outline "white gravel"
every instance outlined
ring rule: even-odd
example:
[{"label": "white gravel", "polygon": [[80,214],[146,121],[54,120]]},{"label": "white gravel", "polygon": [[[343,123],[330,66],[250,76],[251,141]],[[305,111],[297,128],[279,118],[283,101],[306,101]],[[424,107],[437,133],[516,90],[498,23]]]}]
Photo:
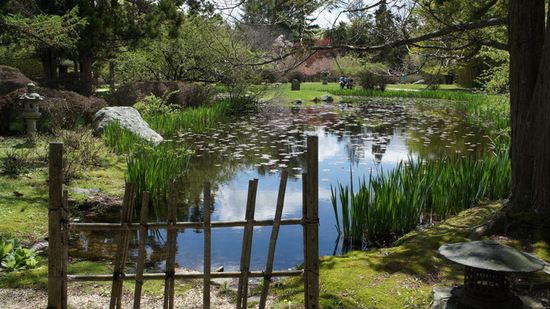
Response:
[{"label": "white gravel", "polygon": [[[109,308],[110,298],[110,287],[106,286],[87,283],[69,283],[68,308],[91,308],[89,309]],[[47,294],[46,290],[28,288],[20,289],[5,289],[0,289],[0,308],[4,309],[26,309],[47,308]],[[196,286],[182,295],[176,295],[174,299],[174,308],[202,308],[202,286]],[[211,291],[211,308],[235,308],[235,304],[230,295],[220,293],[216,287],[213,287]],[[152,295],[143,295],[141,299],[141,308],[163,308],[163,293]],[[133,308],[133,294],[124,288],[123,302],[122,308]]]}]

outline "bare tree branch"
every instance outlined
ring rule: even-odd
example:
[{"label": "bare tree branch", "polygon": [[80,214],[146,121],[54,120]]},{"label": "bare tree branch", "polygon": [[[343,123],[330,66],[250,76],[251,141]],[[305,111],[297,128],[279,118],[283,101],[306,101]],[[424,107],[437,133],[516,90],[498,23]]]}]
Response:
[{"label": "bare tree branch", "polygon": [[[315,50],[322,50],[338,48],[342,48],[355,51],[364,52],[369,52],[385,50],[404,45],[412,44],[440,37],[454,33],[469,30],[473,30],[492,26],[507,25],[507,18],[493,18],[484,20],[463,23],[449,26],[439,30],[412,38],[406,38],[397,40],[383,44],[374,46],[364,46],[344,45],[322,46],[311,47]],[[503,46],[498,44],[495,46]]]}]

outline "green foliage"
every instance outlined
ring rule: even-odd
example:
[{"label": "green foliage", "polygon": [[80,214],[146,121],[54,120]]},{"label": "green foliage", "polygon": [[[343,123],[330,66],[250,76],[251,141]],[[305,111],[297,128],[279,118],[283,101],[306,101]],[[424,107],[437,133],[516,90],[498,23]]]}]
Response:
[{"label": "green foliage", "polygon": [[[29,46],[39,45],[41,46],[70,49],[76,47],[76,43],[79,38],[79,29],[86,25],[86,19],[78,17],[79,9],[77,5],[62,15],[37,15],[31,18],[24,17],[20,14],[7,14],[0,18],[0,24],[16,35],[19,40],[18,44]],[[8,31],[7,35],[11,34]]]},{"label": "green foliage", "polygon": [[168,98],[173,95],[178,93],[180,91],[173,91],[169,93],[166,91],[162,97],[158,97],[153,94],[151,94],[143,99],[143,101],[139,102],[134,105],[134,108],[140,112],[143,117],[148,117],[154,115],[170,114],[175,112],[181,109],[181,107],[177,105],[168,103]]},{"label": "green foliage", "polygon": [[38,255],[35,251],[23,248],[15,239],[5,240],[0,239],[0,256],[1,266],[7,270],[8,272],[24,270],[25,269],[30,269],[36,267],[40,259]]},{"label": "green foliage", "polygon": [[137,192],[149,191],[152,196],[165,196],[168,190],[169,179],[179,179],[187,169],[191,154],[186,147],[175,147],[167,143],[163,143],[157,146],[141,143],[136,146],[133,152],[128,155],[126,181],[137,183]]},{"label": "green foliage", "polygon": [[[162,143],[156,146],[144,140],[139,135],[122,128],[116,121],[106,126],[104,135],[107,143],[110,147],[114,148],[117,153],[127,153],[127,171],[124,178],[128,182],[136,182],[137,186],[137,192],[149,191],[153,197],[165,195],[167,191],[169,178],[177,179],[186,171],[191,154],[186,147],[175,147],[171,144],[167,143]],[[138,195],[138,200],[142,196]]]},{"label": "green foliage", "polygon": [[30,163],[28,158],[28,154],[23,151],[17,150],[7,150],[5,156],[2,160],[2,166],[3,174],[11,178],[16,178],[20,175],[28,171],[30,167]]},{"label": "green foliage", "polygon": [[252,102],[250,98],[244,97],[235,98],[218,101],[213,106],[203,106],[195,108],[190,108],[171,113],[157,114],[149,114],[143,117],[149,124],[152,129],[165,135],[172,135],[181,130],[188,129],[194,132],[200,132],[206,129],[217,125],[225,116],[236,113],[246,108],[249,108]]},{"label": "green foliage", "polygon": [[82,177],[82,173],[92,167],[102,166],[101,165],[104,159],[104,155],[101,146],[101,141],[97,138],[92,136],[91,131],[86,129],[81,128],[73,131],[61,131],[59,137],[64,145],[63,166],[63,179],[66,184],[70,183],[74,179]]},{"label": "green foliage", "polygon": [[128,50],[120,55],[117,60],[117,70],[124,82],[139,80],[175,80],[209,82],[223,85],[232,96],[243,95],[248,86],[259,79],[259,75],[251,66],[243,64],[254,62],[257,56],[248,47],[243,34],[237,30],[215,19],[206,19],[196,16],[187,18],[179,27],[176,36],[170,34],[169,25],[165,24],[159,27],[161,33],[157,38],[148,41],[140,47]]},{"label": "green foliage", "polygon": [[[390,171],[379,170],[377,174],[370,174],[368,181],[364,179],[359,182],[359,191],[353,192],[353,181],[350,187],[340,185],[338,189],[332,188],[331,198],[336,218],[338,234],[356,247],[361,247],[363,237],[372,240],[384,240],[392,235],[410,231],[420,223],[444,219],[470,207],[484,198],[493,199],[506,198],[510,189],[511,166],[507,148],[501,147],[492,154],[478,160],[472,157],[441,158],[440,160],[429,161],[421,159],[415,162],[411,158],[408,163],[400,162],[394,170]],[[341,219],[338,213],[338,200],[339,196]]]},{"label": "green foliage", "polygon": [[478,76],[477,80],[482,86],[482,90],[491,94],[500,94],[509,92],[509,77],[510,61],[508,52],[504,51],[491,51],[493,50],[484,53],[487,59],[486,64],[490,67]]},{"label": "green foliage", "polygon": [[372,90],[378,87],[382,91],[386,90],[386,86],[389,82],[388,74],[387,69],[383,64],[378,63],[376,64],[369,64],[363,67],[363,69],[356,74],[359,79],[358,83],[364,90]]}]

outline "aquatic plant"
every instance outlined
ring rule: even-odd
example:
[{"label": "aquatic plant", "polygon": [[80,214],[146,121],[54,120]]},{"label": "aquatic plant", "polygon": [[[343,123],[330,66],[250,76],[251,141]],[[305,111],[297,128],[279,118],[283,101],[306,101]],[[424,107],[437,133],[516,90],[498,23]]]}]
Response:
[{"label": "aquatic plant", "polygon": [[104,137],[105,141],[109,147],[113,148],[115,152],[120,153],[127,153],[133,151],[137,145],[142,143],[142,138],[137,134],[125,129],[121,127],[118,121],[114,121],[106,126],[104,130]]},{"label": "aquatic plant", "polygon": [[353,191],[353,183],[346,187],[339,184],[337,188],[331,188],[331,199],[337,222],[336,226],[338,234],[347,242],[351,243],[353,248],[358,248],[363,244],[365,239],[377,241],[388,239],[393,235],[408,231],[420,224],[446,218],[470,207],[477,202],[485,198],[493,199],[505,197],[509,191],[511,167],[508,152],[501,148],[490,155],[477,159],[473,157],[445,157],[438,160],[410,159],[405,164],[402,160],[395,169],[388,171],[379,170],[376,174],[370,173],[368,181],[360,179],[358,192]]},{"label": "aquatic plant", "polygon": [[[127,171],[125,177],[125,181],[137,183],[137,192],[149,191],[152,196],[165,195],[168,187],[168,181],[171,177],[175,179],[179,177],[187,170],[188,164],[191,154],[187,147],[179,145],[175,148],[171,143],[164,142],[156,146],[151,143],[144,140],[138,135],[120,127],[118,123],[114,122],[105,127],[105,139],[108,145],[112,147],[117,153],[127,153]],[[138,194],[138,200],[142,195]]]},{"label": "aquatic plant", "polygon": [[166,136],[170,136],[183,129],[189,129],[193,132],[200,132],[216,125],[222,118],[235,112],[236,108],[235,102],[230,100],[222,100],[211,106],[202,106],[195,108],[189,108],[184,110],[180,110],[169,113],[150,114],[144,117],[152,129]]},{"label": "aquatic plant", "polygon": [[128,182],[136,182],[137,185],[136,192],[149,191],[152,197],[166,195],[168,188],[168,180],[172,178],[175,179],[179,178],[187,169],[191,154],[186,147],[175,147],[168,143],[162,143],[156,146],[150,144],[142,143],[136,147],[135,151],[128,154],[127,161],[127,172],[124,179]]}]

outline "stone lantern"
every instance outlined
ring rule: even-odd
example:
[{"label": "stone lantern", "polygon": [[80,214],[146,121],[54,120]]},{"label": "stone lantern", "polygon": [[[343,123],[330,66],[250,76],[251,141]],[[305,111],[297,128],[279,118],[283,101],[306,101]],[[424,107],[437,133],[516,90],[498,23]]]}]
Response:
[{"label": "stone lantern", "polygon": [[33,83],[29,83],[27,87],[27,92],[20,96],[20,99],[23,104],[24,112],[20,115],[25,119],[27,127],[27,135],[31,138],[35,136],[37,131],[36,124],[37,120],[40,118],[41,114],[39,111],[39,102],[45,98],[39,95],[36,91],[36,87]]},{"label": "stone lantern", "polygon": [[510,291],[510,283],[506,278],[506,273],[525,273],[539,271],[545,267],[545,263],[537,257],[491,240],[447,244],[440,247],[439,252],[449,260],[465,266],[464,285],[452,290],[452,295],[446,308],[494,308],[505,309],[526,308],[522,300]]},{"label": "stone lantern", "polygon": [[327,85],[328,83],[329,72],[327,71],[322,71],[321,73],[322,79],[322,83],[323,85]]}]

